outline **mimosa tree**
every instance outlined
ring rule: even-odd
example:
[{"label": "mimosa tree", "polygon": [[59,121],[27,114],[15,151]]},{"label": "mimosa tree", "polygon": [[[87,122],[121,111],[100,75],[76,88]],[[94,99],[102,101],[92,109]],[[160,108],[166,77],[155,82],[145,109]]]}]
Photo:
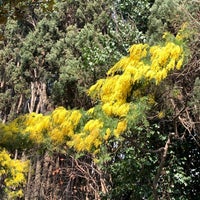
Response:
[{"label": "mimosa tree", "polygon": [[[36,147],[40,149],[48,149],[54,151],[65,149],[67,154],[80,154],[78,155],[90,154],[95,165],[104,166],[110,161],[114,163],[117,158],[112,158],[112,154],[120,149],[122,145],[133,145],[133,153],[136,157],[141,156],[141,152],[146,152],[145,156],[146,160],[141,159],[137,160],[137,165],[155,166],[155,169],[150,173],[155,173],[155,178],[148,181],[152,188],[153,194],[149,191],[148,194],[143,193],[143,196],[148,195],[158,199],[158,182],[165,165],[166,157],[172,138],[176,136],[173,132],[160,132],[159,126],[154,119],[160,119],[164,117],[165,113],[161,110],[153,111],[157,104],[160,86],[172,71],[180,70],[183,65],[185,56],[184,44],[183,40],[185,31],[181,30],[175,37],[165,32],[163,37],[165,41],[161,44],[153,46],[146,44],[135,44],[129,49],[130,55],[124,57],[108,70],[106,78],[98,80],[96,84],[90,87],[88,93],[94,101],[94,106],[88,110],[69,110],[62,107],[56,108],[51,114],[47,115],[32,113],[19,117],[6,125],[2,125],[0,143],[1,147],[4,148],[9,148],[11,139],[13,149],[24,149]],[[150,155],[152,152],[161,154],[160,160],[155,156]],[[0,163],[9,171],[11,166]],[[25,173],[27,168],[20,168],[20,173]],[[4,184],[6,193],[8,186],[5,179]],[[121,154],[122,158],[126,156],[125,152]],[[5,154],[5,150],[2,149],[0,153]],[[24,179],[19,179],[18,182],[24,182]],[[7,178],[8,174],[5,170],[4,174]],[[164,143],[164,147],[158,146]],[[133,187],[136,183],[132,183]]]}]

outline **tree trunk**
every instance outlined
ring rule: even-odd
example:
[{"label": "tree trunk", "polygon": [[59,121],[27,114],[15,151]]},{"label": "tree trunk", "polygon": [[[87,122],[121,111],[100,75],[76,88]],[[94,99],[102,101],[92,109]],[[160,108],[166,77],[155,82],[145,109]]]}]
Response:
[{"label": "tree trunk", "polygon": [[41,159],[39,155],[36,155],[36,161],[35,172],[35,176],[33,188],[33,193],[31,197],[32,200],[36,200],[40,199],[40,195],[41,181]]}]

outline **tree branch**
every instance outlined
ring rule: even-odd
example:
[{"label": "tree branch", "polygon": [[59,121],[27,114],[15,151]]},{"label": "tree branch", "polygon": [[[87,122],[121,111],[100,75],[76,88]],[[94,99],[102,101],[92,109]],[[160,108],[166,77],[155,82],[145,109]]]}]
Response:
[{"label": "tree branch", "polygon": [[154,198],[155,200],[159,200],[157,192],[158,183],[163,167],[164,167],[167,154],[170,143],[171,145],[171,140],[175,135],[175,133],[169,133],[168,138],[165,144],[163,152],[159,166],[157,170],[157,172],[153,182],[153,192]]}]

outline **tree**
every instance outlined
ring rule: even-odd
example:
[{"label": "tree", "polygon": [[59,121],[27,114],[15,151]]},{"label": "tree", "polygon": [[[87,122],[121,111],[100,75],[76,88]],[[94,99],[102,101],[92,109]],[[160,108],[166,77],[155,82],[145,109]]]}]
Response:
[{"label": "tree", "polygon": [[[156,94],[155,85],[159,85],[162,80],[166,78],[168,73],[174,68],[179,69],[182,65],[184,56],[183,52],[183,48],[180,35],[176,38],[166,35],[166,41],[163,45],[150,47],[146,44],[139,44],[133,45],[130,49],[130,56],[124,57],[111,68],[107,73],[107,79],[101,79],[89,89],[89,94],[94,98],[99,99],[99,104],[87,111],[81,110],[67,110],[62,107],[55,109],[51,115],[45,115],[34,113],[28,114],[17,119],[4,128],[3,137],[9,139],[7,136],[9,132],[12,132],[12,127],[15,127],[16,134],[28,135],[27,140],[30,140],[33,146],[40,146],[40,149],[46,149],[47,146],[53,148],[70,148],[73,152],[91,154],[94,158],[93,162],[103,164],[111,158],[104,156],[113,153],[117,149],[121,150],[120,144],[133,145],[138,148],[149,153],[154,151],[163,152],[160,150],[154,150],[154,144],[150,143],[158,132],[155,124],[150,126],[148,118],[149,109],[155,104],[154,97]],[[157,196],[157,187],[154,188],[158,181],[156,177],[159,176],[164,167],[168,146],[171,142],[171,133],[169,133],[168,140],[166,134],[157,138],[158,144],[162,143],[167,139],[162,157],[154,182],[151,177],[149,184],[153,182],[153,191]],[[146,166],[151,165],[151,161],[155,166],[155,156],[146,158],[151,160],[149,164],[146,159],[142,159],[140,153],[138,154],[136,149],[134,149],[136,158],[141,161],[137,161],[139,168],[144,161]],[[149,144],[145,146],[144,141],[149,137]],[[117,163],[117,156],[113,163],[113,169]],[[152,195],[149,190],[147,196]],[[121,154],[122,161],[125,155]],[[6,145],[6,139],[5,142],[0,145]],[[136,136],[137,140],[133,141]],[[156,114],[160,117],[159,113]]]},{"label": "tree", "polygon": [[[120,22],[118,25],[122,31],[115,31],[115,26],[113,23],[113,19],[109,17],[112,13],[110,2],[99,1],[97,7],[95,2],[73,2],[69,1],[54,3],[54,9],[50,12],[42,12],[41,7],[32,7],[26,11],[26,18],[20,18],[16,21],[9,19],[6,24],[1,25],[2,29],[6,36],[2,42],[2,58],[6,64],[9,56],[9,64],[4,65],[2,61],[2,70],[6,71],[2,75],[2,86],[9,85],[6,89],[2,90],[2,115],[1,119],[5,121],[12,119],[19,114],[33,111],[45,113],[50,111],[54,106],[77,107],[83,107],[87,108],[91,106],[91,102],[85,93],[86,88],[95,83],[96,80],[105,75],[107,69],[115,63],[126,51],[133,41],[137,43],[143,40],[143,35],[136,29],[132,30],[132,22],[127,20],[126,27]],[[11,90],[13,96],[8,98]],[[6,102],[11,106],[4,107]],[[16,79],[12,83],[8,81],[13,79]],[[17,51],[14,53],[11,47]],[[6,72],[7,78],[3,77]],[[8,51],[4,50],[8,47]],[[83,10],[88,11],[83,13]],[[13,55],[11,60],[10,55]],[[19,66],[16,69],[15,65]],[[10,64],[12,59],[12,65]]]},{"label": "tree", "polygon": [[4,24],[6,23],[8,18],[10,17],[14,19],[22,19],[26,14],[27,10],[28,10],[33,7],[37,7],[39,6],[44,10],[52,10],[52,9],[54,2],[53,0],[44,1],[40,1],[36,0],[33,2],[34,1],[24,0],[13,1],[7,0],[2,0],[0,3],[0,24]]},{"label": "tree", "polygon": [[[150,40],[145,34],[147,26],[140,29],[128,17],[129,9],[133,2],[126,1],[124,8],[116,6],[116,2],[110,6],[115,6],[114,10],[104,6],[105,2],[98,1],[99,5],[97,9],[96,2],[70,1],[56,2],[54,11],[50,13],[44,13],[35,8],[30,11],[27,20],[13,21],[5,25],[3,29],[7,32],[7,38],[2,43],[1,85],[2,119],[11,123],[1,124],[0,143],[2,151],[6,149],[10,154],[10,158],[29,159],[30,163],[26,187],[24,191],[25,198],[30,199],[45,198],[62,198],[121,199],[198,199],[199,173],[199,136],[198,132],[199,116],[198,92],[199,82],[198,49],[199,39],[198,6],[178,4],[174,1],[169,3],[174,9],[172,13],[167,12],[166,1],[158,7],[159,0],[154,2],[151,15],[159,16],[160,10],[168,14],[161,17],[163,23],[167,22],[164,30],[170,30],[172,34],[157,35],[158,42],[152,39],[157,33],[152,32]],[[135,45],[130,48],[130,55],[123,58],[116,62],[122,54],[126,54],[127,48],[134,41]],[[12,116],[23,112],[23,108],[33,113],[20,116],[11,121]],[[182,20],[188,22],[185,28],[178,32]],[[58,107],[52,111],[48,110],[46,103]],[[182,13],[186,14],[177,21],[173,17]],[[84,92],[90,85],[89,93],[92,102]],[[16,91],[13,98],[9,98],[10,91]],[[4,173],[3,187],[8,187],[4,182],[8,174]],[[147,5],[149,10],[150,1],[145,1],[142,7]],[[138,15],[135,11],[131,19],[136,19]],[[149,40],[153,46],[143,42]],[[186,48],[186,41],[190,49]],[[14,71],[16,63],[18,68]],[[155,26],[158,31],[160,26]],[[186,40],[181,37],[186,36]],[[19,184],[19,189],[23,186]]]}]

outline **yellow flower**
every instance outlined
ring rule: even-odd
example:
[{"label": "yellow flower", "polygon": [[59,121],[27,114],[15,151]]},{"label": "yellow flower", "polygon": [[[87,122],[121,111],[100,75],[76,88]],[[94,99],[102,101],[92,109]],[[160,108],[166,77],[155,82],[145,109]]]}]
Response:
[{"label": "yellow flower", "polygon": [[113,113],[118,116],[122,117],[126,116],[128,112],[130,107],[129,103],[119,104],[121,103],[116,103],[112,106],[114,107],[113,111],[114,109]]},{"label": "yellow flower", "polygon": [[90,115],[94,113],[94,107],[93,107],[91,108],[87,111],[87,114]]},{"label": "yellow flower", "polygon": [[91,97],[95,98],[99,97],[97,96],[99,91],[100,91],[101,88],[104,83],[105,79],[99,79],[96,84],[93,85],[89,88],[88,93]]},{"label": "yellow flower", "polygon": [[157,116],[158,116],[159,119],[161,119],[165,117],[165,112],[164,111],[160,111]]},{"label": "yellow flower", "polygon": [[161,51],[161,47],[159,46],[153,46],[150,48],[151,60],[152,61],[158,58],[159,55]]},{"label": "yellow flower", "polygon": [[130,54],[130,57],[134,60],[138,61],[147,55],[147,49],[148,45],[146,44],[134,44],[134,46],[133,44],[129,50]]},{"label": "yellow flower", "polygon": [[112,77],[108,77],[105,81],[101,89],[100,93],[101,101],[104,103],[111,101],[116,90],[116,84],[120,76],[118,75],[116,75]]},{"label": "yellow flower", "polygon": [[22,192],[19,188],[20,185],[24,185],[26,182],[25,174],[28,172],[29,164],[29,162],[27,161],[23,161],[16,159],[11,159],[11,158],[8,152],[4,150],[0,151],[0,167],[1,165],[0,171],[0,175],[5,175],[5,180],[3,180],[5,185],[6,185],[6,194],[7,192],[8,199],[16,199],[16,197],[22,197],[23,193]]},{"label": "yellow flower", "polygon": [[84,137],[85,133],[81,132],[81,133],[74,134],[71,139],[71,140],[67,142],[67,145],[72,148],[72,147],[79,152],[84,151],[86,147],[85,144],[83,137]]},{"label": "yellow flower", "polygon": [[174,59],[172,58],[177,59],[178,59],[182,52],[182,48],[181,50],[180,46],[176,45],[175,47],[175,44],[171,51],[171,58]]},{"label": "yellow flower", "polygon": [[146,76],[149,80],[154,79],[156,72],[153,70],[149,70],[146,74]]},{"label": "yellow flower", "polygon": [[52,141],[56,143],[59,143],[60,144],[64,142],[63,139],[64,141],[64,136],[62,132],[57,128],[55,128],[49,133]]},{"label": "yellow flower", "polygon": [[167,64],[166,69],[169,71],[174,69],[175,65],[175,59],[171,59],[169,63]]},{"label": "yellow flower", "polygon": [[118,138],[120,135],[122,133],[126,130],[127,126],[127,124],[126,120],[122,120],[124,121],[119,121],[117,127],[114,131],[115,138],[116,136]]},{"label": "yellow flower", "polygon": [[52,118],[53,122],[57,124],[61,124],[65,119],[65,118],[69,116],[70,112],[68,111],[63,107],[59,107],[55,109],[52,114]]},{"label": "yellow flower", "polygon": [[69,118],[70,119],[65,119],[71,121],[73,123],[73,127],[76,127],[78,124],[82,116],[81,112],[79,110],[76,110],[72,111],[72,112]]},{"label": "yellow flower", "polygon": [[131,81],[132,79],[130,74],[128,73],[123,73],[125,74],[121,75],[116,83],[116,85],[113,98],[118,101],[122,101],[126,102],[126,99],[130,92],[131,88]]},{"label": "yellow flower", "polygon": [[113,114],[112,109],[112,105],[109,103],[105,103],[104,105],[103,103],[102,110],[109,116],[111,116]]},{"label": "yellow flower", "polygon": [[103,122],[102,122],[99,120],[98,119],[94,120],[92,120],[94,119],[90,120],[86,123],[84,127],[84,131],[92,131],[94,129],[98,129],[103,127]]},{"label": "yellow flower", "polygon": [[176,65],[176,69],[178,69],[178,70],[182,67],[183,63],[183,55],[181,59],[180,58]]},{"label": "yellow flower", "polygon": [[95,148],[97,148],[102,144],[101,140],[99,140],[98,138],[94,140],[94,144]]},{"label": "yellow flower", "polygon": [[166,52],[166,48],[163,48],[159,55],[158,59],[158,63],[161,65],[165,65],[167,63],[169,56],[169,54],[167,50]]},{"label": "yellow flower", "polygon": [[111,134],[111,132],[110,128],[107,128],[106,131],[105,136],[104,134],[103,139],[107,141],[109,138]]},{"label": "yellow flower", "polygon": [[130,62],[130,58],[128,57],[124,57],[119,60],[121,61],[119,61],[107,72],[107,76],[115,76],[113,75],[117,72],[124,71]]}]

